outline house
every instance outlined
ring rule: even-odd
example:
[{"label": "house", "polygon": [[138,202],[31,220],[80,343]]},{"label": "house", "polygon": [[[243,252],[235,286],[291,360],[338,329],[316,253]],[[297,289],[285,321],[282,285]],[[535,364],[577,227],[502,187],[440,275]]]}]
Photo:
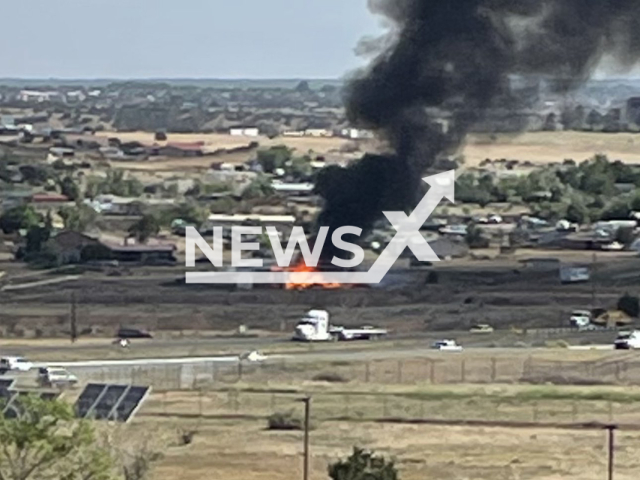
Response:
[{"label": "house", "polygon": [[296,221],[296,217],[292,215],[270,215],[248,214],[236,214],[232,215],[220,214],[213,214],[208,217],[207,226],[210,228],[216,226],[250,225],[269,226],[294,226]]},{"label": "house", "polygon": [[275,181],[272,183],[272,187],[276,193],[280,193],[286,195],[309,195],[313,193],[314,188],[314,184],[310,183],[288,183]]},{"label": "house", "polygon": [[229,134],[232,136],[257,137],[258,137],[260,132],[258,128],[254,127],[235,127],[230,129]]},{"label": "house", "polygon": [[82,263],[93,261],[110,261],[144,263],[163,262],[175,262],[176,245],[170,244],[147,245],[143,244],[119,244],[103,242],[98,239],[82,233],[71,231],[63,231],[53,236],[46,244],[58,257],[61,264]]},{"label": "house", "polygon": [[38,193],[34,194],[30,197],[29,202],[37,210],[43,210],[56,209],[61,207],[66,206],[72,203],[66,195],[45,192],[43,193]]},{"label": "house", "polygon": [[64,94],[56,91],[45,91],[25,90],[21,90],[18,95],[18,100],[24,102],[35,102],[39,103],[46,102],[51,102],[55,101],[60,102],[65,102],[66,98]]},{"label": "house", "polygon": [[180,142],[168,143],[163,146],[156,146],[152,147],[152,154],[160,156],[185,158],[183,157],[193,157],[202,156],[204,153],[204,147],[205,143],[201,141],[202,142],[190,142],[192,143]]},{"label": "house", "polygon": [[147,244],[131,244],[117,245],[104,243],[103,245],[109,250],[110,256],[109,260],[115,260],[119,262],[151,263],[158,262],[168,262],[172,263],[176,261],[175,254],[176,246],[172,244],[146,245]]},{"label": "house", "polygon": [[374,134],[368,130],[364,130],[352,128],[349,128],[341,130],[341,136],[346,138],[355,139],[369,139],[374,138]]},{"label": "house", "polygon": [[46,244],[57,256],[61,264],[81,263],[83,260],[83,250],[88,246],[97,247],[101,244],[98,240],[82,233],[71,231],[63,231],[53,236]]}]

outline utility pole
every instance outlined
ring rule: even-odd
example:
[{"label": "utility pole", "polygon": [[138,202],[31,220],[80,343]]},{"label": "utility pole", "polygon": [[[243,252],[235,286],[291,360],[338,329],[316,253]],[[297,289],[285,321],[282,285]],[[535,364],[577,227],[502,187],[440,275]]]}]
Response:
[{"label": "utility pole", "polygon": [[605,427],[608,432],[608,480],[613,480],[614,458],[614,443],[615,439],[614,436],[614,432],[617,428],[617,425],[608,425]]},{"label": "utility pole", "polygon": [[310,458],[309,441],[310,419],[310,411],[311,397],[306,397],[300,400],[305,404],[304,434],[304,452],[303,475],[303,480],[309,480],[309,463]]},{"label": "utility pole", "polygon": [[597,255],[594,253],[592,257],[592,264],[590,274],[590,279],[592,287],[591,298],[591,303],[592,309],[596,309],[596,281],[595,277],[597,264]]},{"label": "utility pole", "polygon": [[72,344],[76,341],[78,337],[77,330],[77,314],[76,312],[77,308],[76,295],[74,291],[71,295],[70,318],[70,337]]}]

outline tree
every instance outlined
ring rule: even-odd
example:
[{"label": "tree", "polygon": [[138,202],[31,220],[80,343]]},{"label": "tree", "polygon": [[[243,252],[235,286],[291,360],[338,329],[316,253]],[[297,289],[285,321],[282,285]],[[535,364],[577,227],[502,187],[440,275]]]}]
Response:
[{"label": "tree", "polygon": [[490,242],[488,238],[484,236],[483,230],[475,225],[470,225],[468,228],[467,233],[465,237],[465,241],[470,248],[489,248]]},{"label": "tree", "polygon": [[337,462],[329,466],[328,471],[329,477],[333,480],[396,480],[399,478],[397,469],[393,461],[390,461],[381,456],[376,456],[373,452],[354,447],[352,455],[346,459]]},{"label": "tree", "polygon": [[274,173],[275,169],[284,168],[288,161],[291,159],[292,153],[290,149],[283,145],[272,147],[266,150],[260,150],[257,154],[257,160],[265,173]]},{"label": "tree", "polygon": [[71,406],[62,400],[43,400],[36,396],[25,396],[20,398],[16,409],[15,400],[12,405],[13,415],[0,415],[0,478],[4,480],[34,480],[47,479],[86,480],[107,480],[112,478],[112,468],[113,460],[107,452],[97,446],[95,432],[88,421],[76,419]]},{"label": "tree", "polygon": [[13,233],[21,229],[28,229],[39,224],[41,220],[40,215],[29,205],[23,205],[5,211],[0,217],[0,229],[6,234]]},{"label": "tree", "polygon": [[272,195],[274,191],[271,181],[267,176],[263,175],[258,175],[245,189],[242,194],[242,199],[253,199],[266,197]]},{"label": "tree", "polygon": [[636,318],[640,315],[640,301],[638,297],[630,295],[626,292],[619,300],[617,306],[618,310],[622,311],[631,317]]},{"label": "tree", "polygon": [[136,238],[137,242],[144,243],[151,237],[158,234],[160,230],[160,225],[157,219],[154,215],[147,214],[142,216],[142,218],[132,225],[128,230],[129,234]]},{"label": "tree", "polygon": [[295,88],[295,91],[299,93],[307,93],[311,91],[311,89],[309,85],[309,82],[305,80],[299,82]]},{"label": "tree", "polygon": [[70,177],[68,176],[63,178],[60,182],[60,186],[61,194],[67,196],[71,201],[75,201],[79,199],[81,195],[80,189],[76,182]]},{"label": "tree", "polygon": [[59,214],[64,223],[64,227],[66,230],[70,230],[78,232],[82,232],[94,224],[98,216],[96,211],[91,207],[81,204],[79,204],[73,207],[62,207],[59,212]]}]

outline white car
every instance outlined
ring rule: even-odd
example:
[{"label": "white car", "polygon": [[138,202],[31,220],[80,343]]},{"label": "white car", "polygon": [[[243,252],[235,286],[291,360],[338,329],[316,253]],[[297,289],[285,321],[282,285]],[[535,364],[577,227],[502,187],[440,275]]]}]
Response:
[{"label": "white car", "polygon": [[41,367],[39,370],[38,381],[42,387],[48,387],[70,385],[74,385],[78,382],[78,378],[73,374],[63,368],[57,367]]},{"label": "white car", "polygon": [[249,351],[251,352],[246,352],[240,355],[240,360],[246,360],[250,362],[260,362],[266,360],[267,357],[261,354],[260,352],[256,351]]},{"label": "white car", "polygon": [[0,371],[17,371],[26,372],[30,371],[33,367],[33,363],[29,361],[23,357],[3,357],[0,361]]},{"label": "white car", "polygon": [[464,349],[459,345],[457,344],[455,340],[439,340],[434,343],[432,347],[434,349],[442,351],[461,351]]}]

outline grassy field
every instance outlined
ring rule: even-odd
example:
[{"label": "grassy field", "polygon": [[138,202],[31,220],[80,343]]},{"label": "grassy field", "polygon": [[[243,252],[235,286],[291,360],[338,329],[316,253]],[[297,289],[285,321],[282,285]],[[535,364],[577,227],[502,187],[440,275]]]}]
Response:
[{"label": "grassy field", "polygon": [[[268,431],[265,416],[274,411],[292,410],[301,415],[302,406],[297,400],[303,393],[313,391],[311,444],[312,448],[311,478],[326,478],[327,464],[350,453],[354,445],[370,448],[396,459],[403,480],[431,478],[442,480],[469,478],[474,480],[515,479],[553,479],[576,478],[587,480],[603,478],[606,473],[606,433],[596,426],[582,428],[574,422],[608,421],[612,419],[632,423],[640,421],[640,411],[636,406],[640,393],[637,389],[608,389],[577,387],[478,387],[462,386],[451,388],[415,387],[404,389],[385,389],[384,395],[362,395],[330,392],[334,387],[311,388],[307,385],[289,394],[243,393],[233,400],[224,393],[210,393],[204,398],[193,392],[153,395],[130,428],[136,429],[163,430],[169,436],[183,430],[197,430],[193,445],[172,446],[154,469],[152,479],[163,480],[180,476],[196,480],[212,477],[236,480],[249,478],[286,480],[299,478],[301,474],[302,433],[295,431]],[[629,425],[617,434],[616,478],[627,479],[637,478],[640,433]],[[433,419],[452,423],[400,423],[398,418]],[[524,422],[518,426],[507,422]],[[471,421],[462,425],[458,420]]]},{"label": "grassy field", "polygon": [[607,154],[611,160],[619,159],[629,163],[640,163],[640,135],[631,133],[621,133],[615,134],[580,132],[533,132],[524,134],[470,135],[462,152],[466,160],[465,165],[470,166],[475,166],[485,159],[513,159],[523,161],[529,161],[536,164],[546,164],[554,162],[561,162],[566,159],[572,159],[579,162],[589,158],[598,153]]}]

